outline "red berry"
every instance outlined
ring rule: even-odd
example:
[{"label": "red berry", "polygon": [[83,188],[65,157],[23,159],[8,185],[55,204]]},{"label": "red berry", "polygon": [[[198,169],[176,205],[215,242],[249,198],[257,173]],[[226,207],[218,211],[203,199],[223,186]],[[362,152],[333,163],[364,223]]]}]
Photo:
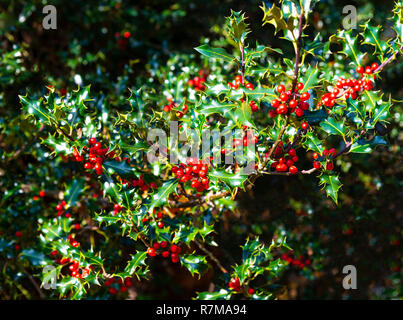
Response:
[{"label": "red berry", "polygon": [[286,104],[281,104],[277,109],[277,113],[280,114],[286,114],[288,112],[288,108]]},{"label": "red berry", "polygon": [[375,70],[379,67],[378,63],[374,62],[376,63],[374,63],[371,65],[371,69],[374,71]]},{"label": "red berry", "polygon": [[157,242],[153,244],[153,248],[156,250],[158,250],[160,247],[160,243]]},{"label": "red berry", "polygon": [[21,237],[22,233],[19,231],[18,231],[15,233],[16,237]]},{"label": "red berry", "polygon": [[299,91],[303,89],[304,88],[304,84],[300,82],[298,83],[297,84],[296,88],[297,86],[297,90],[299,90]]},{"label": "red berry", "polygon": [[277,88],[277,92],[281,94],[282,93],[286,90],[285,89],[284,85],[279,85]]},{"label": "red berry", "polygon": [[59,203],[56,207],[57,212],[58,211],[62,211],[63,210],[63,206],[60,204]]},{"label": "red berry", "polygon": [[313,164],[313,167],[316,169],[320,169],[321,167],[321,163],[317,161],[316,160]]},{"label": "red berry", "polygon": [[364,68],[362,66],[358,66],[356,69],[356,72],[360,74],[362,74],[364,72]]},{"label": "red berry", "polygon": [[162,254],[163,257],[166,258],[170,255],[169,251],[163,251]]},{"label": "red berry", "polygon": [[159,221],[157,224],[157,225],[159,228],[163,228],[164,226],[164,225],[162,221]]},{"label": "red berry", "polygon": [[148,248],[147,250],[147,254],[152,257],[154,257],[156,254],[156,252],[154,248]]},{"label": "red berry", "polygon": [[310,98],[310,94],[307,92],[303,92],[305,93],[302,93],[300,99],[302,100],[300,101],[305,101],[309,99]]},{"label": "red berry", "polygon": [[166,248],[167,246],[167,242],[166,241],[162,241],[161,243],[160,241],[161,248]]},{"label": "red berry", "polygon": [[280,96],[280,100],[284,102],[288,100],[289,99],[289,95],[286,93],[281,93]]},{"label": "red berry", "polygon": [[272,107],[276,108],[280,105],[280,101],[277,99],[275,99],[271,101],[271,103]]},{"label": "red berry", "polygon": [[298,104],[298,102],[294,99],[292,99],[289,103],[289,107],[292,108],[296,108]]},{"label": "red berry", "polygon": [[318,159],[319,155],[316,151],[314,154],[313,152],[313,159],[316,159],[314,160]]},{"label": "red berry", "polygon": [[172,253],[177,253],[179,248],[177,245],[172,245],[170,249]]},{"label": "red berry", "polygon": [[290,166],[289,168],[289,172],[292,174],[296,174],[298,171],[297,167],[295,166]]},{"label": "red berry", "polygon": [[326,170],[332,171],[334,168],[334,166],[332,162],[328,162],[326,166]]},{"label": "red berry", "polygon": [[308,128],[309,124],[307,122],[303,122],[301,125],[301,127],[304,131],[305,130]]},{"label": "red berry", "polygon": [[255,291],[254,289],[250,288],[248,291],[249,296],[250,295],[253,295]]},{"label": "red berry", "polygon": [[40,191],[39,195],[40,197],[44,197],[45,195],[45,191],[43,190],[41,191]]}]

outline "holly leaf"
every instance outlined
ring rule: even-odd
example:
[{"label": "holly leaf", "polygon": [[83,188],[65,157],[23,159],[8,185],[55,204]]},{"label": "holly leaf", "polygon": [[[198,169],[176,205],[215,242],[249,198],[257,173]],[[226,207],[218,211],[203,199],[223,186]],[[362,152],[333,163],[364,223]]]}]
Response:
[{"label": "holly leaf", "polygon": [[135,274],[139,280],[140,278],[139,274],[140,275],[137,271],[145,266],[145,271],[144,269],[142,274],[141,272],[141,276],[144,276],[144,270],[147,274],[148,270],[148,267],[145,262],[145,261],[147,257],[147,252],[145,251],[140,251],[135,254],[136,255],[131,255],[131,259],[128,263],[124,271],[130,275],[131,275]]},{"label": "holly leaf", "polygon": [[338,176],[329,174],[323,174],[320,178],[320,183],[323,187],[326,192],[327,196],[331,197],[336,204],[338,203],[338,192],[341,186]]},{"label": "holly leaf", "polygon": [[229,173],[222,170],[214,170],[208,174],[211,181],[220,181],[232,187],[242,187],[245,181],[248,177],[247,175],[242,175],[239,173]]},{"label": "holly leaf", "polygon": [[135,169],[129,165],[126,161],[119,161],[121,162],[114,160],[107,160],[103,162],[103,163],[104,168],[109,172],[107,173],[112,174],[116,173],[120,176],[125,176],[132,175],[135,171]]},{"label": "holly leaf", "polygon": [[77,200],[81,194],[85,191],[84,184],[84,179],[82,178],[77,178],[72,181],[72,182],[66,189],[65,193],[66,201],[69,207],[70,207],[74,206],[77,202]]},{"label": "holly leaf", "polygon": [[307,150],[311,150],[316,152],[320,154],[323,152],[324,148],[321,141],[311,132],[307,132],[305,136],[305,139],[303,143]]},{"label": "holly leaf", "polygon": [[328,134],[333,135],[340,135],[344,137],[346,132],[346,128],[343,122],[342,121],[338,121],[331,117],[330,117],[326,120],[321,122],[320,125],[323,130]]},{"label": "holly leaf", "polygon": [[172,178],[172,179],[165,181],[155,194],[152,197],[151,203],[148,212],[152,212],[154,208],[158,207],[165,203],[170,195],[172,193],[175,191],[178,184],[179,180],[175,178]]},{"label": "holly leaf", "polygon": [[234,60],[235,58],[224,50],[225,49],[219,48],[211,48],[209,45],[205,44],[195,48],[194,49],[203,55],[209,57],[207,58],[212,58],[221,59],[225,61],[230,62]]},{"label": "holly leaf", "polygon": [[372,140],[368,141],[364,140],[366,139],[361,139],[352,144],[350,148],[349,153],[368,153],[372,152],[375,147],[379,145],[386,145],[388,144],[386,140],[382,137],[378,136],[375,136]]},{"label": "holly leaf", "polygon": [[196,274],[200,277],[201,273],[202,273],[207,270],[208,266],[205,256],[202,256],[190,254],[180,255],[180,261],[183,267],[184,266],[193,276]]}]

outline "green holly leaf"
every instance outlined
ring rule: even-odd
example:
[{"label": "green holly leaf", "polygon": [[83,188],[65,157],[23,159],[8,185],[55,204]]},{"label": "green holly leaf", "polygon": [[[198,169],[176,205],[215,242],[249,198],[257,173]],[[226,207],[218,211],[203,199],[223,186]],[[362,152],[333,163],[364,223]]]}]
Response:
[{"label": "green holly leaf", "polygon": [[158,207],[164,204],[168,199],[171,193],[175,192],[176,188],[178,184],[179,180],[175,178],[165,181],[155,194],[152,197],[151,203],[148,212],[152,212],[154,208]]},{"label": "green holly leaf", "polygon": [[231,291],[224,289],[219,290],[221,291],[215,292],[201,292],[197,293],[197,299],[202,300],[229,300],[231,297]]},{"label": "green holly leaf", "polygon": [[235,173],[230,173],[226,172],[223,170],[215,170],[211,172],[208,175],[211,181],[220,181],[232,187],[242,187],[244,183],[248,177],[247,175],[242,175],[239,173],[233,174]]},{"label": "green holly leaf", "polygon": [[263,6],[260,6],[264,14],[263,19],[262,18],[263,24],[261,25],[269,24],[273,25],[275,28],[275,34],[276,34],[280,31],[288,28],[287,24],[283,17],[283,13],[281,9],[274,4],[272,6],[270,9],[266,8],[266,5],[263,1]]},{"label": "green holly leaf", "polygon": [[311,132],[307,132],[305,136],[305,139],[303,143],[307,150],[311,150],[316,152],[320,154],[323,152],[324,148],[321,141]]},{"label": "green holly leaf", "polygon": [[207,56],[208,58],[212,58],[221,59],[227,62],[232,62],[235,58],[224,50],[225,49],[219,48],[211,48],[209,45],[205,44],[195,48],[194,49],[203,55]]},{"label": "green holly leaf", "polygon": [[42,265],[46,265],[45,257],[43,253],[37,250],[35,250],[31,248],[27,249],[25,249],[21,252],[20,257],[22,259],[27,259],[33,266],[37,267]]},{"label": "green holly leaf", "polygon": [[208,116],[216,113],[224,116],[230,111],[236,108],[238,104],[234,103],[225,103],[221,104],[215,101],[213,101],[209,104],[205,105],[201,105],[197,111],[204,115]]},{"label": "green holly leaf", "polygon": [[321,109],[313,111],[307,110],[304,113],[304,120],[308,122],[310,124],[315,124],[323,121],[327,119],[329,115],[326,109],[327,108],[321,108]]},{"label": "green holly leaf", "polygon": [[244,21],[246,20],[245,15],[241,11],[237,12],[231,10],[231,16],[226,18],[226,28],[229,33],[233,39],[237,42],[244,42],[247,35],[250,31],[248,27],[248,24]]},{"label": "green holly leaf", "polygon": [[108,172],[110,174],[117,174],[120,176],[127,176],[132,175],[136,172],[135,168],[132,167],[125,161],[107,160],[103,162],[104,169],[105,168]]},{"label": "green holly leaf", "polygon": [[193,276],[196,274],[200,277],[201,274],[208,269],[208,265],[206,259],[206,257],[192,254],[186,254],[180,256],[180,261],[183,267],[184,266]]},{"label": "green holly leaf", "polygon": [[300,79],[301,82],[304,83],[304,87],[303,91],[305,92],[314,87],[317,86],[319,74],[320,73],[317,65],[313,66],[309,65],[309,67],[305,70],[301,70],[302,75]]},{"label": "green holly leaf", "polygon": [[323,187],[326,192],[327,196],[331,197],[336,204],[338,203],[338,192],[341,186],[338,176],[329,174],[322,174],[320,178],[320,183]]},{"label": "green holly leaf", "polygon": [[[364,27],[364,31],[362,35],[364,39],[362,43],[363,44],[367,44],[373,46],[375,49],[374,54],[379,54],[383,58],[384,54],[387,50],[389,46],[388,46],[387,42],[386,42],[381,39],[381,35],[382,27],[380,26],[374,27],[369,24],[369,20],[362,26]],[[380,61],[383,62],[383,59]]]},{"label": "green holly leaf", "polygon": [[[136,255],[131,255],[131,259],[128,263],[124,271],[131,276],[131,275],[135,274],[139,280],[140,278],[140,274],[142,278],[148,271],[148,267],[145,262],[145,261],[147,257],[147,252],[145,251],[140,251],[135,254]],[[144,269],[142,273],[138,273],[139,269]]]},{"label": "green holly leaf", "polygon": [[84,179],[82,178],[77,178],[72,181],[70,185],[66,187],[65,195],[66,201],[69,207],[73,207],[76,204],[79,197],[85,190],[84,185]]},{"label": "green holly leaf", "polygon": [[45,103],[42,98],[38,99],[29,99],[28,96],[19,96],[20,100],[20,102],[22,105],[23,110],[28,114],[28,117],[32,116],[35,120],[35,123],[38,119],[39,120],[47,124],[56,123],[56,120],[50,111],[45,107]]},{"label": "green holly leaf", "polygon": [[368,141],[364,140],[366,139],[361,139],[352,144],[352,145],[349,150],[349,153],[368,153],[372,152],[375,147],[379,145],[386,145],[388,144],[386,140],[382,137],[378,136],[375,136],[372,140]]},{"label": "green holly leaf", "polygon": [[323,130],[327,133],[331,135],[340,135],[344,137],[346,132],[346,128],[343,122],[342,121],[338,121],[331,117],[330,117],[326,120],[321,122],[320,125]]}]

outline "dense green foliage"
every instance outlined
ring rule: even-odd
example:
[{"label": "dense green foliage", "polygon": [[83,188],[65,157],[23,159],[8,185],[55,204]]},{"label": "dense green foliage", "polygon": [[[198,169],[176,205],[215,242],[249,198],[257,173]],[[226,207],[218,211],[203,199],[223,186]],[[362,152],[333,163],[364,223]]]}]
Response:
[{"label": "dense green foliage", "polygon": [[[0,60],[0,268],[0,297],[6,299],[60,298],[75,299],[139,298],[260,299],[295,298],[401,298],[401,281],[399,179],[401,156],[399,131],[402,121],[398,81],[402,73],[402,4],[397,3],[370,20],[374,7],[364,7],[357,30],[342,30],[340,19],[328,10],[333,1],[285,0],[280,3],[226,3],[211,17],[209,13],[221,1],[210,1],[205,5],[190,1],[167,2],[142,0],[134,6],[106,1],[57,1],[59,28],[51,32],[41,29],[42,1],[17,1],[3,5]],[[206,163],[192,163],[192,178],[184,179],[179,167],[162,156],[166,153],[177,156],[180,163],[188,163],[190,155],[182,152],[184,144],[197,141],[209,130],[243,134],[197,156]],[[359,291],[343,291],[341,269],[348,264],[356,265],[359,276]],[[147,155],[156,140],[150,138],[150,129],[164,129],[170,139],[159,144],[158,161],[151,162]],[[207,163],[211,158],[222,160],[240,148],[245,156],[234,163]],[[169,135],[171,121],[178,121],[183,140],[177,144]],[[283,100],[289,107],[276,106],[282,92],[291,91]],[[255,162],[254,172],[242,171],[249,160]],[[55,290],[43,288],[57,274]],[[366,74],[356,69],[373,65]],[[341,83],[340,78],[357,80]]]}]

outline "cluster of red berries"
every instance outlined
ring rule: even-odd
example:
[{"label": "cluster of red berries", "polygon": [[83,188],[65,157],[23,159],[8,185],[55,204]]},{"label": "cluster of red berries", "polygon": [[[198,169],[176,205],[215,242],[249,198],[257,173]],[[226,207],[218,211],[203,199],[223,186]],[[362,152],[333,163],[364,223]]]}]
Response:
[{"label": "cluster of red berries", "polygon": [[[233,290],[237,292],[239,292],[241,291],[241,287],[240,280],[239,278],[234,278],[236,279],[233,279],[229,282],[228,287]],[[254,289],[250,288],[248,290],[248,294],[251,295],[253,295],[255,291]]]},{"label": "cluster of red berries", "polygon": [[121,33],[120,32],[116,32],[115,35],[116,40],[117,38],[117,45],[121,48],[119,49],[125,50],[127,49],[128,39],[131,35],[131,33],[127,31],[126,30],[123,34],[123,37],[121,37]]},{"label": "cluster of red berries", "polygon": [[162,242],[157,242],[153,244],[153,246],[147,249],[147,254],[152,257],[154,257],[160,253],[161,253],[162,257],[166,258],[170,257],[172,262],[175,263],[179,262],[180,259],[179,256],[181,252],[182,251],[180,247],[174,244],[172,244],[169,249],[168,247],[168,243],[165,241],[160,241]]},{"label": "cluster of red berries", "polygon": [[[253,131],[252,131],[245,125],[242,127],[243,131],[243,136],[242,140],[240,139],[233,139],[233,148],[235,148],[238,146],[243,146],[245,147],[249,145],[250,144],[257,144],[259,140],[259,138],[258,137],[253,135]],[[226,152],[221,152],[224,153]]]},{"label": "cluster of red berries", "polygon": [[[287,147],[285,147],[283,142],[281,140],[276,147],[273,153],[273,154],[276,159],[271,165],[271,168],[274,169],[278,172],[284,172],[288,171],[292,174],[296,174],[298,171],[298,169],[294,164],[299,161],[299,157],[296,155],[296,151],[293,147],[287,151]],[[268,153],[264,156],[268,157]]]},{"label": "cluster of red berries", "polygon": [[[230,82],[226,83],[229,88],[237,90],[240,86],[244,86],[244,82],[242,77],[241,75],[237,75],[236,77],[235,75],[234,83]],[[249,106],[250,106],[252,112],[256,112],[259,110],[259,106],[257,105],[256,101],[253,100],[249,102]],[[252,83],[248,82],[246,82],[245,87],[250,90],[254,90],[254,87]],[[243,100],[245,99],[241,98],[241,103],[245,101]]]},{"label": "cluster of red berries", "polygon": [[[56,205],[57,216],[59,216],[63,215],[65,209],[66,203],[65,201],[61,201],[60,203]],[[71,217],[70,213],[66,213],[66,215],[65,215],[67,218]]]},{"label": "cluster of red berries", "polygon": [[358,95],[365,90],[368,91],[372,90],[374,85],[372,81],[364,76],[370,76],[378,67],[378,63],[374,63],[370,66],[365,67],[359,66],[356,68],[356,72],[362,75],[362,78],[358,80],[350,78],[351,79],[340,78],[337,80],[336,85],[330,92],[323,95],[319,104],[320,105],[322,104],[327,107],[332,108],[338,98],[343,97],[346,99],[351,98],[354,100],[357,99]]},{"label": "cluster of red berries", "polygon": [[188,109],[188,107],[185,103],[183,106],[181,110],[181,111],[176,109],[177,107],[178,109],[178,104],[175,103],[171,97],[169,100],[168,98],[169,104],[165,105],[163,109],[164,112],[171,112],[173,109],[174,111],[176,110],[176,115],[178,118],[182,118],[186,113]]},{"label": "cluster of red berries", "polygon": [[[151,219],[154,215],[154,219],[159,220],[157,221],[157,225],[159,228],[163,228],[164,227],[164,223],[160,220],[163,218],[163,215],[161,211],[155,212],[155,210],[154,208],[152,214],[150,211],[149,215],[151,216]],[[143,224],[144,223],[148,222],[148,217],[144,217],[142,220]]]},{"label": "cluster of red berries", "polygon": [[209,188],[209,180],[207,176],[209,170],[207,165],[203,164],[202,160],[197,161],[189,160],[187,164],[182,163],[177,166],[172,167],[171,170],[181,182],[185,183],[190,181],[190,186],[195,189],[199,192],[203,192]]},{"label": "cluster of red berries", "polygon": [[[110,287],[108,291],[109,291],[110,294],[115,295],[119,292],[119,291],[123,293],[127,292],[127,288],[131,286],[132,286],[132,282],[130,278],[128,277],[126,277],[123,281],[121,278],[117,278],[116,280],[113,278],[111,278],[105,281],[105,285],[108,287]],[[115,282],[118,286],[119,287],[112,287],[112,286]]]},{"label": "cluster of red berries", "polygon": [[286,261],[292,265],[298,267],[302,269],[311,264],[311,260],[307,259],[306,260],[304,256],[301,256],[297,258],[293,258],[291,253],[290,255],[284,254],[281,257],[282,260]]},{"label": "cluster of red berries", "polygon": [[[16,231],[15,236],[18,238],[20,238],[22,235],[21,231]],[[21,249],[21,247],[18,243],[14,245],[15,250],[17,250],[17,251]]]},{"label": "cluster of red berries", "polygon": [[68,238],[69,241],[71,246],[75,248],[77,248],[80,244],[80,243],[76,241],[72,235],[69,235]]},{"label": "cluster of red berries", "polygon": [[119,176],[118,178],[126,188],[140,188],[143,192],[148,190],[157,188],[157,186],[155,182],[152,182],[149,184],[146,183],[143,178],[143,175],[141,175],[139,179],[133,179],[131,182],[126,179],[121,179]]},{"label": "cluster of red berries", "polygon": [[114,204],[114,208],[113,215],[115,215],[119,213],[123,208],[118,204]]},{"label": "cluster of red berries", "polygon": [[81,279],[87,277],[90,273],[93,268],[92,266],[81,268],[80,267],[79,261],[70,259],[71,258],[62,258],[58,257],[59,253],[57,250],[55,250],[51,252],[51,256],[53,257],[57,257],[56,261],[61,265],[69,265],[68,269],[71,271],[71,275],[72,277]]},{"label": "cluster of red berries", "polygon": [[273,99],[271,102],[272,107],[276,109],[269,111],[269,116],[273,118],[278,115],[282,115],[295,113],[296,117],[300,117],[304,115],[304,111],[309,109],[309,103],[305,102],[310,98],[310,93],[306,92],[300,94],[299,92],[304,88],[304,84],[300,82],[297,84],[294,92],[291,92],[291,90],[286,91],[285,86],[283,85],[278,85],[276,90],[279,94],[278,99]]},{"label": "cluster of red berries", "polygon": [[332,159],[336,156],[337,152],[338,151],[334,148],[331,148],[331,149],[323,151],[322,155],[316,152],[313,155],[314,162],[313,163],[313,167],[316,169],[320,169],[322,165],[321,164],[319,161],[316,161],[321,157],[325,157],[323,158],[327,159],[326,166],[326,170],[331,171],[334,169],[334,165],[332,161]]},{"label": "cluster of red berries", "polygon": [[[84,163],[84,168],[88,170],[94,169],[97,174],[100,175],[103,173],[103,169],[102,164],[106,157],[110,158],[114,158],[115,154],[112,150],[108,154],[109,148],[102,148],[102,144],[95,139],[97,138],[90,138],[88,142],[89,146],[89,151],[86,146],[82,149],[88,152],[88,160],[90,161]],[[73,154],[76,159],[76,161],[80,162],[84,160],[83,155],[80,155],[77,149],[74,148]]]},{"label": "cluster of red berries", "polygon": [[198,73],[199,76],[196,76],[189,80],[188,81],[188,86],[191,87],[195,87],[193,88],[197,91],[203,91],[207,88],[206,87],[204,84],[208,76],[208,74],[203,70],[199,70]]},{"label": "cluster of red berries", "polygon": [[37,196],[38,195],[33,196],[33,200],[39,200],[39,199],[40,196],[41,198],[45,197],[46,193],[44,190],[42,190],[39,192],[39,197]]}]

